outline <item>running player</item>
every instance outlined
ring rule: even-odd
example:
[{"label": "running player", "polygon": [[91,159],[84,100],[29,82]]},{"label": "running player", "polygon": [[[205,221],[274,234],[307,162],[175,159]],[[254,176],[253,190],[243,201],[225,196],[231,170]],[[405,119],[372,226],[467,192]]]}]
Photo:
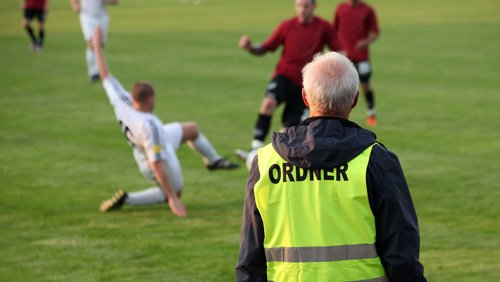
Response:
[{"label": "running player", "polygon": [[107,5],[112,4],[117,4],[119,0],[71,0],[72,7],[75,12],[79,13],[81,26],[85,40],[88,44],[86,50],[86,59],[88,70],[89,82],[95,82],[99,81],[99,72],[95,60],[95,56],[90,46],[90,41],[93,33],[97,26],[99,26],[103,33],[103,42],[105,43],[107,40],[109,17],[107,9]]},{"label": "running player", "polygon": [[218,155],[216,151],[194,122],[177,122],[165,124],[153,113],[155,94],[154,88],[146,82],[137,82],[132,89],[131,94],[125,90],[117,79],[110,74],[102,47],[102,31],[98,26],[91,42],[96,57],[96,61],[104,87],[110,102],[114,109],[116,117],[124,134],[132,148],[134,156],[140,171],[144,176],[154,182],[156,186],[141,191],[128,193],[119,190],[111,199],[103,201],[99,209],[104,212],[120,208],[123,204],[136,205],[148,205],[168,202],[171,210],[174,214],[180,217],[186,217],[186,210],[180,199],[183,186],[183,178],[180,164],[175,152],[183,142],[188,142],[190,147],[202,154],[208,170],[229,169],[236,169],[238,165],[227,160]]},{"label": "running player", "polygon": [[[252,150],[261,147],[270,129],[272,116],[276,108],[282,103],[286,104],[282,117],[282,124],[283,128],[298,124],[309,115],[303,102],[301,94],[302,77],[301,70],[313,57],[317,53],[322,51],[326,45],[333,50],[337,50],[331,27],[327,21],[314,15],[316,0],[295,0],[295,6],[296,16],[281,22],[269,38],[262,45],[254,45],[248,36],[244,35],[240,40],[239,47],[254,55],[260,56],[266,53],[275,51],[279,46],[283,46],[281,56],[261,104],[255,127],[254,136],[250,146]],[[237,149],[237,156],[241,159],[246,159],[248,152]]]},{"label": "running player", "polygon": [[337,35],[343,49],[343,53],[353,62],[358,72],[367,105],[367,115],[366,124],[370,126],[375,126],[377,122],[376,118],[374,93],[370,85],[370,78],[372,73],[372,69],[369,58],[369,45],[373,43],[377,38],[379,34],[379,30],[376,16],[373,8],[360,0],[349,0],[346,2],[342,3],[337,6],[334,16],[333,27]]},{"label": "running player", "polygon": [[[24,14],[22,23],[31,40],[31,43],[29,49],[31,51],[43,51],[43,46],[45,34],[45,23],[46,15],[48,11],[48,0],[24,0],[23,9]],[[36,16],[38,24],[38,39],[30,23]]]}]

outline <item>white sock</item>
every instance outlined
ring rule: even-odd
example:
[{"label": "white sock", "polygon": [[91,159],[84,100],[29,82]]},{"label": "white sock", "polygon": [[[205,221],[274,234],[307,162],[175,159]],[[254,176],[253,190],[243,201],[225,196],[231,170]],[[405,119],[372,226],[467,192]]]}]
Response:
[{"label": "white sock", "polygon": [[87,47],[86,52],[86,59],[88,68],[88,72],[89,76],[94,75],[99,73],[95,58],[95,55],[90,47]]},{"label": "white sock", "polygon": [[200,132],[197,138],[193,141],[189,141],[188,144],[189,145],[191,149],[195,150],[200,153],[203,157],[205,164],[209,164],[213,163],[221,158],[205,136],[204,135],[204,134]]},{"label": "white sock", "polygon": [[253,141],[252,139],[251,146],[252,150],[258,149],[264,146],[264,144],[261,140],[255,139]]},{"label": "white sock", "polygon": [[135,192],[128,192],[126,197],[125,203],[129,205],[152,205],[156,204],[165,203],[166,198],[162,190],[158,187],[152,187],[147,189]]}]

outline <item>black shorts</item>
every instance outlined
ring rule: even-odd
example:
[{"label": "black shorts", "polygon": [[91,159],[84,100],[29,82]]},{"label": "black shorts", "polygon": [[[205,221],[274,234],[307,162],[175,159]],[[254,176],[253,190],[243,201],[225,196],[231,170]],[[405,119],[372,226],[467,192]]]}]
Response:
[{"label": "black shorts", "polygon": [[288,78],[283,75],[278,75],[270,81],[265,96],[273,99],[277,101],[278,105],[285,102],[285,106],[282,117],[282,126],[287,127],[300,124],[303,116],[307,110],[302,98],[302,94],[301,87],[291,82]]},{"label": "black shorts", "polygon": [[357,61],[359,62],[353,61],[353,63],[358,73],[360,81],[365,83],[368,82],[369,82],[372,72],[372,70],[370,62],[368,60],[366,61]]},{"label": "black shorts", "polygon": [[45,13],[43,9],[24,9],[24,18],[30,20],[31,20],[36,17],[37,18],[39,22],[45,22]]}]

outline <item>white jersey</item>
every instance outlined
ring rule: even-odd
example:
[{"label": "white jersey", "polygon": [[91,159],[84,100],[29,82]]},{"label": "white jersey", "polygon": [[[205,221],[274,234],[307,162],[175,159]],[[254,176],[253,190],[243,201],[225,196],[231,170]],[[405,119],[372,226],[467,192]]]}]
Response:
[{"label": "white jersey", "polygon": [[110,75],[103,81],[103,85],[109,100],[114,109],[117,121],[119,122],[122,132],[125,136],[133,149],[134,157],[141,173],[151,181],[156,182],[155,176],[149,163],[161,160],[165,163],[166,169],[171,183],[176,191],[179,192],[183,189],[183,180],[181,167],[176,152],[182,141],[182,127],[180,123],[176,122],[163,125],[160,119],[152,113],[139,112],[132,107],[132,99],[130,93],[126,91],[117,79]]},{"label": "white jersey", "polygon": [[80,4],[81,6],[81,12],[90,16],[94,16],[95,17],[107,14],[107,9],[106,5],[103,0],[81,0]]},{"label": "white jersey", "polygon": [[125,90],[118,80],[110,76],[103,81],[103,85],[105,89],[111,104],[114,108],[116,117],[125,136],[134,150],[136,155],[138,153],[143,156],[145,160],[152,162],[160,160],[166,160],[167,157],[165,147],[167,142],[163,125],[159,118],[152,113],[140,112],[133,108],[131,102],[131,97],[129,92]]}]

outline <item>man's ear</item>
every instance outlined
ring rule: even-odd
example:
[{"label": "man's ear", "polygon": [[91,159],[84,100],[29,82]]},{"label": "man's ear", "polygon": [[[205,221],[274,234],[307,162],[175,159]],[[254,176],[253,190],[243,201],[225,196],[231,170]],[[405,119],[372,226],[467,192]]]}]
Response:
[{"label": "man's ear", "polygon": [[310,109],[310,105],[307,98],[307,94],[304,89],[303,87],[302,90],[302,96],[304,103],[308,109],[309,107]]},{"label": "man's ear", "polygon": [[351,109],[355,108],[356,104],[357,106],[359,95],[359,90],[358,90],[355,97],[354,101],[351,107]]}]

